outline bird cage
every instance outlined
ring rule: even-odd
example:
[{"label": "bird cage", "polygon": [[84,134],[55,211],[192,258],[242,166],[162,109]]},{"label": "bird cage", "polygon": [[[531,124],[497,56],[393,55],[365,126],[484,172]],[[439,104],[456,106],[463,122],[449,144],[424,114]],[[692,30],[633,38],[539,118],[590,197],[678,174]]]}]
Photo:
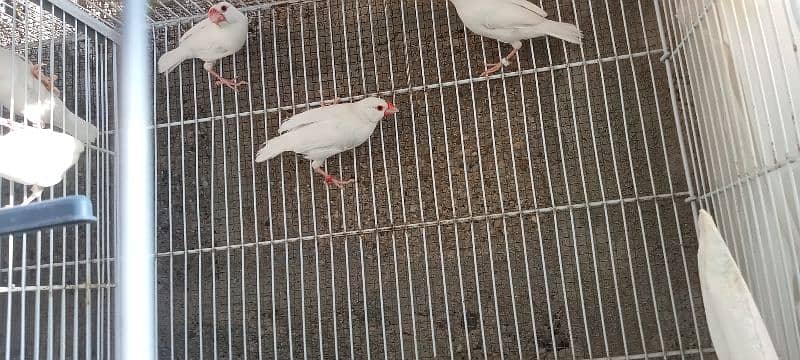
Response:
[{"label": "bird cage", "polygon": [[[579,45],[546,36],[526,41],[509,67],[483,77],[484,66],[509,52],[510,46],[468,31],[450,0],[298,0],[230,3],[248,16],[248,34],[242,49],[216,62],[215,72],[247,83],[234,89],[218,85],[200,60],[185,60],[165,75],[158,72],[159,57],[177,47],[181,36],[206,17],[212,2],[155,0],[148,3],[147,25],[150,52],[141,54],[152,68],[151,111],[152,168],[137,179],[117,177],[119,106],[121,29],[120,2],[11,1],[4,4],[1,42],[34,63],[47,63],[66,108],[100,128],[100,135],[60,183],[44,193],[45,200],[78,193],[91,198],[98,223],[2,237],[0,250],[0,352],[8,358],[111,358],[122,334],[115,332],[120,313],[131,309],[114,305],[122,285],[116,266],[128,259],[116,231],[128,214],[116,200],[121,180],[153,185],[153,197],[145,199],[154,217],[152,253],[155,312],[131,315],[153,319],[158,359],[338,358],[715,359],[698,273],[696,221],[700,209],[712,213],[756,301],[781,359],[800,357],[800,269],[798,237],[800,129],[799,10],[793,1],[535,0],[551,19],[576,25],[585,35]],[[325,184],[304,157],[287,152],[266,162],[255,162],[258,151],[294,115],[325,106],[328,101],[353,102],[372,96],[392,102],[400,112],[380,122],[367,143],[326,159],[326,171],[356,182],[340,189]],[[0,206],[20,201],[27,188],[4,181],[0,187]]]}]

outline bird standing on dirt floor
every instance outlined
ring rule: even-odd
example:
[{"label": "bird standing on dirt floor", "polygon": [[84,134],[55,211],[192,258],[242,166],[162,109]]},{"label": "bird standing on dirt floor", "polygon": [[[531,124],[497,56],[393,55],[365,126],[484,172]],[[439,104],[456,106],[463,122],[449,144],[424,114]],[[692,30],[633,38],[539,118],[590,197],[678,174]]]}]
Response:
[{"label": "bird standing on dirt floor", "polygon": [[248,18],[234,6],[227,2],[221,2],[214,5],[208,10],[207,17],[190,29],[181,37],[177,48],[164,54],[158,59],[158,73],[168,73],[186,59],[198,58],[204,61],[204,69],[214,77],[217,85],[224,85],[236,90],[239,85],[247,83],[243,81],[237,82],[236,78],[230,79],[224,78],[213,69],[216,61],[239,51],[246,42],[248,30]]},{"label": "bird standing on dirt floor", "polygon": [[267,141],[257,155],[256,162],[262,162],[271,159],[283,152],[290,151],[303,155],[312,162],[312,166],[315,172],[323,176],[326,183],[341,188],[354,180],[343,181],[327,173],[322,167],[327,158],[356,147],[367,141],[382,118],[391,116],[399,111],[392,103],[374,97],[370,97],[355,103],[337,104],[338,100],[334,100],[334,105],[326,106],[301,113],[292,117],[280,126],[279,131],[282,135]]},{"label": "bird standing on dirt floor", "polygon": [[543,9],[525,0],[451,0],[466,27],[479,35],[513,45],[513,49],[505,58],[501,58],[499,63],[491,64],[486,64],[486,69],[480,76],[487,76],[498,71],[504,66],[510,66],[510,62],[522,46],[522,40],[530,39],[543,36],[553,36],[571,43],[580,44],[583,36],[581,32],[575,25],[545,19],[548,15]]},{"label": "bird standing on dirt floor", "polygon": [[47,129],[36,128],[6,119],[0,118],[0,125],[11,129],[7,134],[0,137],[0,177],[22,184],[31,186],[31,194],[25,198],[20,205],[25,205],[40,197],[44,189],[59,183],[68,169],[77,163],[84,149],[82,142],[72,136]]},{"label": "bird standing on dirt floor", "polygon": [[66,109],[59,96],[59,92],[54,86],[55,76],[49,77],[44,75],[41,70],[42,64],[34,65],[19,56],[9,49],[0,48],[0,69],[6,69],[0,72],[0,104],[16,113],[21,115],[29,122],[38,127],[50,123],[85,143],[92,143],[97,137],[99,132],[95,126]]}]

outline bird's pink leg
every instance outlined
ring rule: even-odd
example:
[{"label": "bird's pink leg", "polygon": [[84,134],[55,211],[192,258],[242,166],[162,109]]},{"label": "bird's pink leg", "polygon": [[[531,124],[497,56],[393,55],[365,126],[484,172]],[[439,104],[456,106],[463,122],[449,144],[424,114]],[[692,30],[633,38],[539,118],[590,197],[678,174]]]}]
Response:
[{"label": "bird's pink leg", "polygon": [[44,75],[41,70],[44,64],[35,64],[31,66],[31,72],[35,78],[41,81],[45,88],[52,92],[54,94],[58,96],[61,92],[54,86],[54,82],[58,79],[56,75],[48,76]]},{"label": "bird's pink leg", "polygon": [[223,85],[228,87],[234,90],[238,90],[238,86],[243,85],[248,83],[245,81],[239,81],[235,78],[231,79],[227,79],[223,77],[212,69],[207,71],[217,80],[215,83],[217,85]]},{"label": "bird's pink leg", "polygon": [[517,55],[518,49],[514,48],[505,58],[501,58],[500,62],[492,64],[486,64],[486,68],[484,72],[479,77],[485,77],[490,75],[500,70],[505,66],[510,65],[510,61]]},{"label": "bird's pink leg", "polygon": [[319,174],[324,177],[324,180],[327,185],[331,185],[335,186],[340,189],[341,189],[345,186],[350,184],[354,182],[354,180],[348,180],[344,181],[336,178],[335,176],[331,175],[324,170],[320,167],[316,167],[318,168],[314,168],[315,172]]}]

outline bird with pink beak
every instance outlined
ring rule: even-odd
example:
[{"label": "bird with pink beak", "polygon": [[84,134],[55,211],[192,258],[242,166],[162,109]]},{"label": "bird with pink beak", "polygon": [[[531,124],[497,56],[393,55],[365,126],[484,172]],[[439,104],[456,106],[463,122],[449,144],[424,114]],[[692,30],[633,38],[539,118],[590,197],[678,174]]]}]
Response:
[{"label": "bird with pink beak", "polygon": [[235,90],[247,82],[223,78],[214,68],[215,62],[220,59],[238,52],[245,44],[248,32],[248,18],[229,2],[221,2],[212,6],[207,13],[207,17],[189,30],[181,37],[177,48],[164,54],[159,58],[158,65],[159,73],[167,73],[187,59],[198,58],[204,61],[204,68],[216,80],[216,85],[223,85]]},{"label": "bird with pink beak", "polygon": [[256,162],[264,162],[275,157],[284,152],[289,151],[304,155],[308,159],[312,161],[311,166],[316,173],[322,176],[326,184],[340,188],[352,183],[354,180],[341,180],[325,171],[323,167],[327,158],[357,147],[367,141],[374,131],[381,119],[394,117],[399,111],[393,103],[374,97],[368,97],[357,102],[339,104],[337,100],[331,105],[321,107],[303,112],[292,117],[280,125],[279,131],[282,135],[268,140],[257,153]]}]

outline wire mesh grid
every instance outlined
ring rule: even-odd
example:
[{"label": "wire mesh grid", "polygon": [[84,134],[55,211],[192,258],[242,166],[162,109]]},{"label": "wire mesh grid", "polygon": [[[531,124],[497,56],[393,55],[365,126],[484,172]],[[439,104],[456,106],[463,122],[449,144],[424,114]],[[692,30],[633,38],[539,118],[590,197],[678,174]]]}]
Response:
[{"label": "wire mesh grid", "polygon": [[[66,109],[97,126],[102,133],[95,143],[89,144],[77,164],[66,173],[62,182],[44,191],[42,198],[47,199],[79,194],[90,197],[99,220],[96,224],[76,226],[2,237],[0,243],[0,356],[7,359],[105,357],[112,353],[112,303],[114,244],[112,235],[114,230],[113,145],[114,111],[115,45],[83,24],[53,6],[38,3],[38,11],[17,13],[12,11],[9,15],[21,21],[11,24],[7,45],[15,52],[32,63],[47,64],[44,73],[57,76],[55,83]],[[0,183],[0,206],[19,204],[28,193],[29,188],[3,179]],[[10,2],[10,9],[31,8],[31,2]],[[8,109],[3,107],[1,116],[13,118]],[[12,68],[3,71],[31,71]],[[26,34],[23,39],[16,38],[20,34]]]},{"label": "wire mesh grid", "polygon": [[797,162],[800,148],[800,139],[797,118],[800,96],[797,47],[800,31],[792,2],[746,2],[689,1],[664,4],[665,31],[673,51],[669,56],[676,81],[674,88],[678,121],[683,129],[688,161],[686,167],[693,180],[691,186],[698,195],[699,205],[714,212],[726,240],[753,292],[779,353],[784,358],[800,357],[800,331],[797,306],[800,296],[800,262],[796,243],[800,235],[797,221],[800,204]]},{"label": "wire mesh grid", "polygon": [[[217,65],[225,73],[249,82],[238,94],[214,86],[198,62],[185,62],[171,75],[154,78],[157,205],[157,270],[159,355],[166,358],[327,357],[363,358],[500,357],[549,358],[652,357],[704,358],[710,350],[693,256],[696,246],[689,195],[671,103],[656,8],[650,1],[546,1],[543,6],[553,18],[578,24],[586,36],[583,46],[570,46],[556,40],[538,39],[526,44],[518,64],[487,80],[475,77],[484,62],[494,61],[506,48],[467,32],[446,1],[358,1],[286,2],[249,10],[250,33],[245,49]],[[328,161],[328,169],[358,183],[342,191],[327,189],[311,171],[308,161],[288,153],[266,164],[253,164],[255,150],[290,116],[338,95],[346,101],[377,93],[399,106],[398,118],[384,120],[367,144]],[[175,19],[153,25],[154,61],[192,25]]]}]

